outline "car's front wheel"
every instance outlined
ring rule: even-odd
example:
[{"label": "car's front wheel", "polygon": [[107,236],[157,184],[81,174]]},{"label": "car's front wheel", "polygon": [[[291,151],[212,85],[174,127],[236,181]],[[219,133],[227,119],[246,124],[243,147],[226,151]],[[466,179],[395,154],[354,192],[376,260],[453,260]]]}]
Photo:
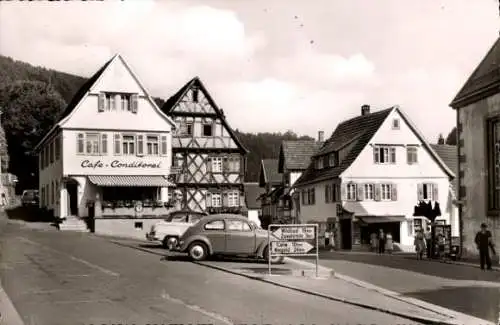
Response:
[{"label": "car's front wheel", "polygon": [[[284,257],[282,256],[272,256],[271,259],[271,264],[279,264],[283,263],[284,259]],[[269,263],[269,248],[267,247],[265,247],[263,253],[263,257],[266,262]]]},{"label": "car's front wheel", "polygon": [[195,261],[202,261],[206,259],[208,255],[208,249],[207,245],[201,242],[195,242],[191,244],[190,244],[188,248],[188,253],[190,258]]},{"label": "car's front wheel", "polygon": [[173,250],[172,249],[178,246],[178,238],[176,237],[171,236],[167,236],[163,239],[162,244],[165,249]]}]

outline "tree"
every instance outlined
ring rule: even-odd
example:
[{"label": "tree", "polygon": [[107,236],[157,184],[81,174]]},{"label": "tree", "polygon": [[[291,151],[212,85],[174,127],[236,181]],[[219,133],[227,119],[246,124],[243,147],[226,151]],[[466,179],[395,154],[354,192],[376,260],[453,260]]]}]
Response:
[{"label": "tree", "polygon": [[455,126],[450,132],[446,138],[446,144],[451,145],[457,145],[457,129]]},{"label": "tree", "polygon": [[2,127],[4,128],[8,145],[8,151],[10,158],[9,171],[18,176],[20,189],[31,187],[37,187],[38,181],[38,159],[31,153],[35,146],[57,121],[66,107],[66,103],[59,93],[50,85],[44,82],[36,81],[17,81],[0,85],[0,106],[3,112],[2,119]]}]

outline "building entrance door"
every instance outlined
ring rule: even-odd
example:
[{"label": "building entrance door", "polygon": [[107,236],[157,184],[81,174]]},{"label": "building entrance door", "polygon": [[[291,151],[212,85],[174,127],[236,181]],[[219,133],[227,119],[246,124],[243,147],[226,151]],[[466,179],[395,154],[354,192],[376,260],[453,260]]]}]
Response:
[{"label": "building entrance door", "polygon": [[74,216],[78,216],[78,184],[75,182],[71,182],[66,184],[66,187],[69,199],[69,215]]},{"label": "building entrance door", "polygon": [[352,223],[351,219],[341,219],[339,223],[340,223],[341,241],[342,249],[349,250],[353,249],[352,248]]}]

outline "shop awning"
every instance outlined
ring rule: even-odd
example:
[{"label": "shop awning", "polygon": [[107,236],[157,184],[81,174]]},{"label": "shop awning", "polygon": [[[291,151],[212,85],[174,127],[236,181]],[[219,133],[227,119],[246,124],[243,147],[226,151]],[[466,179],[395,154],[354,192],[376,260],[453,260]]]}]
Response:
[{"label": "shop awning", "polygon": [[365,217],[357,216],[357,218],[368,224],[379,223],[401,222],[404,221],[405,217],[403,216],[367,216]]},{"label": "shop awning", "polygon": [[88,176],[89,181],[98,186],[109,187],[165,187],[174,186],[174,184],[169,181],[165,177],[161,176],[124,176],[120,175],[112,176],[96,176]]}]

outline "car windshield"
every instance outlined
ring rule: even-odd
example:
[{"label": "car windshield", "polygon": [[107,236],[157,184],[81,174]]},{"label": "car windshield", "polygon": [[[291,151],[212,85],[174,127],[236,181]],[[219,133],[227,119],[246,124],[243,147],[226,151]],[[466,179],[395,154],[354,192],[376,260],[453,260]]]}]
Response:
[{"label": "car windshield", "polygon": [[197,223],[204,216],[203,214],[195,213],[174,213],[165,219],[168,222],[182,222]]}]

